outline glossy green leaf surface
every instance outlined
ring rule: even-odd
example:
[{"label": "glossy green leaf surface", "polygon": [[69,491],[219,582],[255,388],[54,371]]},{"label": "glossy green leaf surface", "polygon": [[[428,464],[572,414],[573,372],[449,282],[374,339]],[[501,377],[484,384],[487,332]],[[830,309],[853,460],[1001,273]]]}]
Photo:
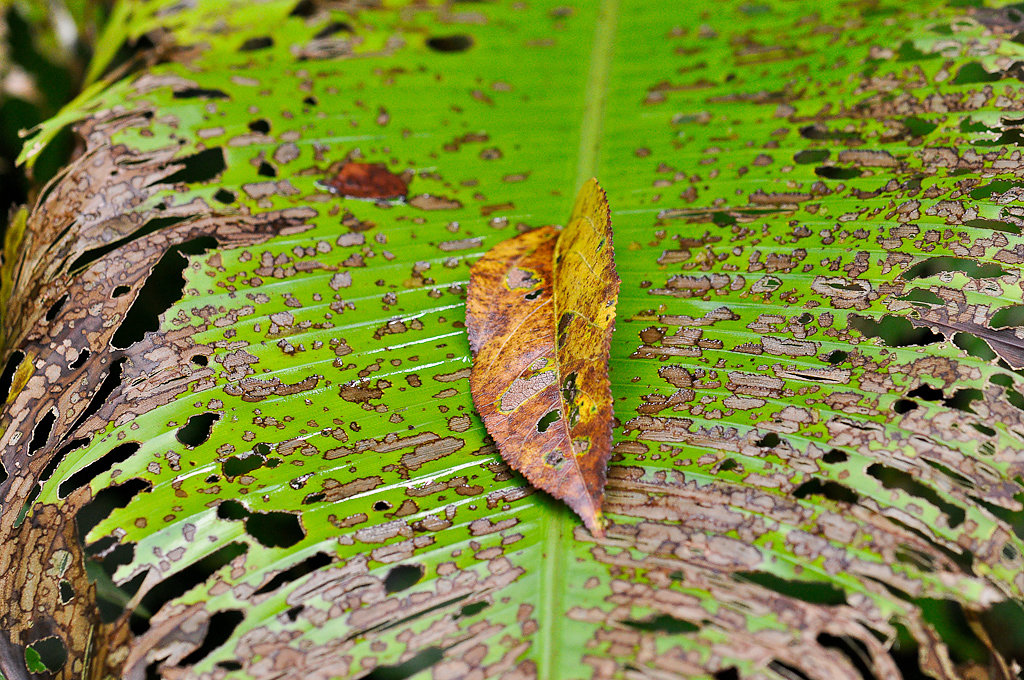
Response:
[{"label": "glossy green leaf surface", "polygon": [[[115,12],[97,63],[125,38],[149,35],[159,62],[99,83],[25,144],[25,163],[68,121],[77,121],[86,148],[32,210],[5,311],[10,394],[3,419],[2,593],[38,583],[51,635],[83,617],[60,609],[98,599],[102,613],[67,641],[66,674],[164,673],[168,677],[690,677],[859,678],[864,664],[875,677],[953,677],[986,666],[996,678],[1012,663],[988,655],[983,610],[1022,598],[1020,521],[1024,439],[1020,207],[1021,58],[1012,12],[928,3],[744,3],[602,2],[398,3],[330,10],[315,3],[127,3]],[[581,181],[595,175],[609,195],[621,292],[610,366],[616,425],[604,507],[608,534],[594,540],[562,505],[533,490],[501,461],[471,404],[463,302],[470,264],[500,239],[565,218]],[[327,182],[345,161],[359,159],[411,177],[407,201],[364,202],[332,194]],[[41,637],[29,610],[14,608],[1,619],[0,654]],[[941,607],[967,611],[964,633],[937,624]],[[916,639],[922,654],[889,652],[895,639]],[[106,641],[85,654],[86,638]]]}]

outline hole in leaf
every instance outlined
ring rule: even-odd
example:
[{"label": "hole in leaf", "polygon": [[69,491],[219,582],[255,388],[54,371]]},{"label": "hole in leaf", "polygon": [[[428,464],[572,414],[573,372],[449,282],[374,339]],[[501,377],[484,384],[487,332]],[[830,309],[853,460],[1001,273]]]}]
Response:
[{"label": "hole in leaf", "polygon": [[75,360],[69,364],[69,370],[76,370],[84,365],[91,353],[89,349],[83,348],[79,353]]},{"label": "hole in leaf", "polygon": [[205,355],[198,354],[191,357],[191,362],[198,366],[204,367],[208,365],[208,359]]},{"label": "hole in leaf", "polygon": [[83,422],[96,413],[100,409],[107,399],[121,383],[122,367],[127,360],[124,356],[114,361],[111,365],[109,372],[94,395],[89,404],[69,431],[74,431],[79,424]]},{"label": "hole in leaf", "polygon": [[25,652],[26,666],[31,673],[55,673],[63,667],[67,660],[67,650],[63,641],[59,637],[53,636],[33,642],[27,646]]},{"label": "hole in leaf", "polygon": [[135,478],[126,481],[118,485],[109,486],[97,492],[93,499],[78,512],[76,516],[78,535],[84,539],[93,528],[104,519],[116,508],[125,508],[133,498],[140,493],[149,491],[153,488],[150,482]]},{"label": "hole in leaf", "polygon": [[943,305],[946,303],[936,294],[928,289],[914,288],[902,296],[897,299],[913,302],[921,303],[924,305]]},{"label": "hole in leaf", "polygon": [[799,164],[814,164],[824,162],[829,156],[831,151],[823,149],[809,149],[799,151],[793,155],[793,161]]},{"label": "hole in leaf", "polygon": [[168,184],[181,183],[201,183],[215,179],[227,168],[223,150],[219,146],[201,151],[196,154],[172,161],[172,165],[183,165],[182,169],[156,182]]},{"label": "hole in leaf", "polygon": [[909,320],[903,317],[890,315],[884,315],[880,321],[852,314],[849,318],[849,325],[867,338],[878,338],[886,345],[892,347],[933,344],[944,340],[944,336],[936,333],[927,328],[914,326]]},{"label": "hole in leaf", "polygon": [[826,179],[843,180],[856,178],[862,176],[862,171],[857,168],[844,168],[833,166],[820,166],[814,169],[815,175]]},{"label": "hole in leaf", "polygon": [[25,353],[19,349],[10,354],[0,375],[0,395],[1,403],[5,403],[9,399],[14,377],[17,369],[25,357]]},{"label": "hole in leaf", "polygon": [[735,459],[731,458],[726,458],[720,463],[718,470],[721,471],[729,471],[735,469],[739,467],[739,463]]},{"label": "hole in leaf", "polygon": [[978,616],[981,624],[988,633],[994,647],[1006,658],[1021,664],[1024,660],[1024,608],[1019,601],[1007,600],[998,603],[983,611]]},{"label": "hole in leaf", "polygon": [[233,541],[153,586],[141,599],[138,607],[133,612],[129,621],[130,628],[134,634],[138,635],[148,630],[150,617],[158,612],[162,606],[172,599],[179,597],[194,587],[205,581],[218,570],[228,564],[236,557],[247,551],[247,545]]},{"label": "hole in leaf", "polygon": [[638,630],[649,632],[658,632],[670,634],[678,634],[695,632],[701,629],[700,627],[688,621],[676,618],[666,614],[660,614],[644,620],[623,620],[625,625]]},{"label": "hole in leaf", "polygon": [[835,650],[844,655],[857,670],[864,680],[875,680],[876,676],[872,671],[873,664],[869,650],[860,640],[848,635],[836,636],[826,633],[820,633],[816,638],[818,643],[827,648]]},{"label": "hole in leaf", "polygon": [[907,472],[876,463],[867,468],[867,473],[880,481],[885,488],[892,489],[899,489],[924,500],[935,506],[945,514],[950,528],[955,528],[965,520],[965,510],[944,500],[933,490],[914,478]]},{"label": "hole in leaf", "polygon": [[918,408],[918,405],[915,401],[907,399],[900,399],[893,403],[893,410],[898,414],[903,414]]},{"label": "hole in leaf", "polygon": [[924,552],[917,548],[904,544],[900,544],[894,553],[897,560],[904,563],[913,565],[918,569],[926,573],[931,573],[935,571],[935,560],[933,556]]},{"label": "hole in leaf", "polygon": [[211,237],[199,237],[168,249],[154,267],[124,319],[110,342],[114,347],[125,348],[143,338],[146,332],[159,330],[159,318],[168,308],[182,297],[185,281],[183,275],[188,263],[187,255],[198,255],[206,250],[217,246],[217,241]]},{"label": "hole in leaf", "polygon": [[231,457],[225,460],[222,464],[222,470],[224,475],[229,479],[254,471],[263,465],[264,459],[259,455],[254,453],[243,457]]},{"label": "hole in leaf", "polygon": [[314,35],[314,39],[321,39],[326,38],[341,32],[352,33],[354,32],[353,28],[349,23],[337,21],[333,21],[319,31]]},{"label": "hole in leaf", "polygon": [[799,133],[803,138],[814,140],[829,140],[850,142],[856,144],[863,142],[858,133],[835,130],[831,130],[822,124],[818,123],[800,128]]},{"label": "hole in leaf", "polygon": [[907,395],[909,397],[922,399],[928,401],[937,401],[943,398],[943,391],[932,387],[926,383],[922,383],[922,384],[910,391]]},{"label": "hole in leaf", "polygon": [[225,660],[227,661],[220,661],[213,665],[229,671],[237,671],[242,669],[243,665],[236,661]]},{"label": "hole in leaf", "polygon": [[286,570],[276,575],[266,584],[257,590],[254,595],[265,594],[276,590],[289,583],[296,581],[306,575],[331,564],[332,560],[326,553],[318,552]]},{"label": "hole in leaf", "polygon": [[221,501],[217,507],[217,517],[221,519],[230,520],[241,520],[249,517],[250,513],[246,507],[241,503],[234,500],[227,499]]},{"label": "hole in leaf", "polygon": [[795,667],[776,659],[774,659],[766,665],[771,670],[788,680],[811,680],[811,678]]},{"label": "hole in leaf", "polygon": [[373,505],[373,509],[376,511],[384,511],[392,508],[393,506],[391,503],[385,500],[377,500]]},{"label": "hole in leaf", "polygon": [[364,676],[366,680],[405,680],[425,669],[434,665],[442,659],[443,655],[442,650],[436,646],[423,650],[402,664],[388,666],[384,665],[376,667],[370,674]]},{"label": "hole in leaf", "polygon": [[472,617],[487,608],[488,603],[484,601],[477,602],[473,602],[463,606],[455,617],[456,619],[461,618]]},{"label": "hole in leaf", "polygon": [[560,413],[557,409],[547,412],[538,422],[537,427],[538,432],[544,432],[554,423],[559,419]]},{"label": "hole in leaf", "polygon": [[970,197],[979,200],[991,198],[995,194],[999,194],[1004,193],[1012,188],[1018,188],[1024,185],[1016,181],[996,179],[987,184],[975,188],[970,191]]},{"label": "hole in leaf", "polygon": [[834,481],[821,481],[820,479],[814,478],[803,483],[796,488],[792,494],[795,498],[801,499],[809,497],[813,495],[821,496],[830,500],[853,504],[859,501],[859,495],[847,487]]},{"label": "hole in leaf", "polygon": [[112,298],[116,298],[128,293],[132,289],[128,286],[120,285],[115,287],[111,295]]},{"label": "hole in leaf", "polygon": [[889,655],[900,671],[900,677],[906,680],[935,680],[932,675],[924,673],[920,666],[919,646],[916,640],[906,627],[895,620],[893,626],[897,633],[896,638],[889,651]]},{"label": "hole in leaf", "polygon": [[313,0],[299,0],[290,12],[289,16],[308,18],[314,16],[318,9],[318,3]]},{"label": "hole in leaf", "polygon": [[221,203],[226,204],[234,203],[236,200],[236,196],[231,192],[224,189],[218,189],[213,196],[214,199]]},{"label": "hole in leaf", "polygon": [[251,131],[263,134],[269,134],[271,128],[269,122],[265,119],[256,119],[248,123],[248,127]]},{"label": "hole in leaf", "polygon": [[59,497],[64,498],[77,489],[88,484],[99,475],[110,470],[115,465],[125,461],[140,448],[140,444],[136,442],[126,442],[115,447],[100,458],[76,472],[62,482],[57,489]]},{"label": "hole in leaf", "polygon": [[70,582],[66,580],[61,580],[59,584],[59,596],[62,604],[66,604],[72,600],[75,596],[75,592]]},{"label": "hole in leaf", "polygon": [[214,613],[210,618],[205,638],[201,646],[182,659],[179,663],[180,666],[190,666],[198,663],[230,638],[235,629],[244,619],[244,613],[239,610],[227,610]]},{"label": "hole in leaf", "polygon": [[1024,305],[1011,305],[1000,309],[993,314],[989,322],[990,328],[1017,327],[1024,326]]},{"label": "hole in leaf", "polygon": [[246,39],[238,49],[243,52],[255,51],[267,48],[273,46],[274,42],[272,38],[268,36],[260,36]]},{"label": "hole in leaf", "polygon": [[16,518],[14,524],[15,528],[20,527],[28,516],[35,501],[38,497],[41,489],[40,485],[34,485],[31,490]]},{"label": "hole in leaf", "polygon": [[36,425],[33,431],[33,437],[28,448],[28,455],[31,456],[41,449],[47,443],[57,416],[56,409],[51,408],[40,420]]},{"label": "hole in leaf", "polygon": [[973,631],[962,606],[958,603],[951,600],[926,598],[913,600],[920,608],[924,619],[930,623],[948,648],[954,663],[961,664],[971,661],[982,663],[988,660],[989,652]]},{"label": "hole in leaf", "polygon": [[453,35],[449,36],[431,37],[426,42],[427,46],[434,51],[445,52],[462,52],[467,50],[473,45],[473,41],[471,37],[466,35]]},{"label": "hole in leaf", "polygon": [[1007,274],[1001,267],[995,264],[981,264],[974,260],[944,256],[926,259],[913,265],[903,272],[902,277],[905,281],[928,277],[945,272],[961,272],[973,279],[990,278],[996,278]]},{"label": "hole in leaf", "polygon": [[984,396],[980,390],[972,388],[966,388],[964,389],[958,389],[950,398],[943,400],[943,404],[950,408],[970,413],[976,413],[970,406],[971,402],[983,400]]},{"label": "hole in leaf", "polygon": [[261,162],[257,170],[257,174],[264,177],[272,178],[277,177],[277,172],[272,165],[264,161],[265,162]]},{"label": "hole in leaf", "polygon": [[781,440],[778,434],[771,432],[765,435],[755,443],[756,446],[764,448],[773,448],[779,445]]},{"label": "hole in leaf", "polygon": [[966,352],[970,355],[988,361],[992,361],[997,356],[986,341],[972,334],[961,332],[956,332],[953,337],[953,344]]},{"label": "hole in leaf", "polygon": [[528,293],[524,295],[524,298],[528,300],[533,300],[540,296],[544,290],[539,289]]},{"label": "hole in leaf", "polygon": [[830,464],[840,463],[848,460],[848,455],[843,451],[836,449],[832,449],[822,456],[823,461]]},{"label": "hole in leaf", "polygon": [[980,423],[971,423],[971,425],[974,429],[980,433],[985,435],[991,437],[996,435],[996,430]]},{"label": "hole in leaf", "polygon": [[326,494],[322,492],[309,493],[303,500],[302,503],[305,504],[311,504],[319,502],[323,500],[326,496]]},{"label": "hole in leaf", "polygon": [[912,136],[925,136],[937,129],[938,125],[917,117],[910,116],[905,118],[902,121]]},{"label": "hole in leaf", "polygon": [[173,92],[173,98],[178,99],[200,98],[205,99],[230,99],[229,95],[225,92],[221,90],[213,88],[186,88],[179,90]]},{"label": "hole in leaf", "polygon": [[64,294],[50,306],[45,315],[45,320],[51,323],[66,303],[68,299],[68,294]]},{"label": "hole in leaf", "polygon": [[733,576],[736,580],[754,583],[780,594],[813,604],[830,605],[841,605],[847,603],[845,593],[831,584],[812,581],[796,580],[790,580],[765,572],[737,572]]},{"label": "hole in leaf", "polygon": [[306,536],[298,515],[286,512],[266,512],[251,514],[245,524],[246,532],[260,543],[266,547],[289,547],[299,542]]},{"label": "hole in leaf", "polygon": [[395,567],[389,572],[385,578],[384,583],[386,592],[390,594],[407,589],[419,581],[423,576],[425,571],[423,565],[413,565],[403,564]]},{"label": "hole in leaf", "polygon": [[952,84],[956,85],[992,82],[1000,80],[1002,76],[1000,72],[991,73],[985,70],[983,66],[978,62],[969,62],[961,67],[952,81]]},{"label": "hole in leaf", "polygon": [[180,216],[171,216],[173,217],[155,218],[148,220],[136,230],[123,238],[110,242],[103,246],[85,251],[69,265],[68,271],[73,272],[81,269],[123,245],[157,231],[183,222],[188,218]]},{"label": "hole in leaf", "polygon": [[185,425],[175,432],[175,437],[180,443],[193,448],[208,440],[211,434],[213,424],[220,419],[220,414],[207,412],[206,413],[194,415],[189,417]]},{"label": "hole in leaf", "polygon": [[728,668],[720,670],[712,674],[712,678],[715,680],[740,680],[739,672],[735,666],[732,666]]}]

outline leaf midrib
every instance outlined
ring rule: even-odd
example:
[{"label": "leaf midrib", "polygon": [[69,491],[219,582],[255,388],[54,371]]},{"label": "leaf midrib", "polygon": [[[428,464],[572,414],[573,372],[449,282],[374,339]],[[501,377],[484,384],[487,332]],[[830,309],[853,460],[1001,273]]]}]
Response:
[{"label": "leaf midrib", "polygon": [[[561,503],[558,508],[547,514],[541,586],[539,595],[538,666],[538,677],[543,680],[559,677],[554,673],[561,648],[562,630],[561,620],[565,596],[567,571],[561,561],[566,552],[561,545],[567,540],[573,540],[573,531],[578,522],[578,518]],[[613,46],[620,0],[603,0],[598,9],[585,91],[586,96],[581,123],[576,177],[570,194],[574,195],[587,180],[595,175],[597,169],[603,123],[606,87],[613,55]]]}]

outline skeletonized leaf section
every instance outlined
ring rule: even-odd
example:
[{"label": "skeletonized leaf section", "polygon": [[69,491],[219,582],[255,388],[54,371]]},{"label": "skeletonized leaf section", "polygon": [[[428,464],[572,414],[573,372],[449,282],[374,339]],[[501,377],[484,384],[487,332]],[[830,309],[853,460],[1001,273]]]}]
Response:
[{"label": "skeletonized leaf section", "polygon": [[474,401],[503,458],[537,487],[566,502],[596,536],[604,533],[601,509],[612,436],[612,403],[607,364],[620,282],[615,270],[609,209],[604,192],[593,178],[581,189],[567,227],[561,231],[545,226],[496,245],[472,267],[467,307],[467,324],[474,361],[470,384]]}]

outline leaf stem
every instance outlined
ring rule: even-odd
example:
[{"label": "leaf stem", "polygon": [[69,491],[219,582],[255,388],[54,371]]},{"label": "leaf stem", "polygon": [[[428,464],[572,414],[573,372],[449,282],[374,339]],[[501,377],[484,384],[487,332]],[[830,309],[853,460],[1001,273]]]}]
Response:
[{"label": "leaf stem", "polygon": [[585,91],[586,95],[581,126],[581,133],[575,185],[572,191],[573,196],[585,182],[596,174],[601,141],[608,77],[613,55],[613,46],[619,7],[619,0],[603,0],[598,11],[586,87]]},{"label": "leaf stem", "polygon": [[[578,519],[563,503],[553,503],[548,517],[546,537],[544,548],[542,580],[539,604],[538,659],[538,677],[543,680],[562,677],[558,664],[558,658],[562,652],[563,606],[565,599],[567,566],[563,562],[568,552],[562,544],[571,538]],[[599,155],[604,113],[607,82],[613,54],[613,45],[618,16],[619,0],[603,0],[598,11],[585,93],[586,97],[582,118],[576,180],[573,194],[596,173]]]}]

